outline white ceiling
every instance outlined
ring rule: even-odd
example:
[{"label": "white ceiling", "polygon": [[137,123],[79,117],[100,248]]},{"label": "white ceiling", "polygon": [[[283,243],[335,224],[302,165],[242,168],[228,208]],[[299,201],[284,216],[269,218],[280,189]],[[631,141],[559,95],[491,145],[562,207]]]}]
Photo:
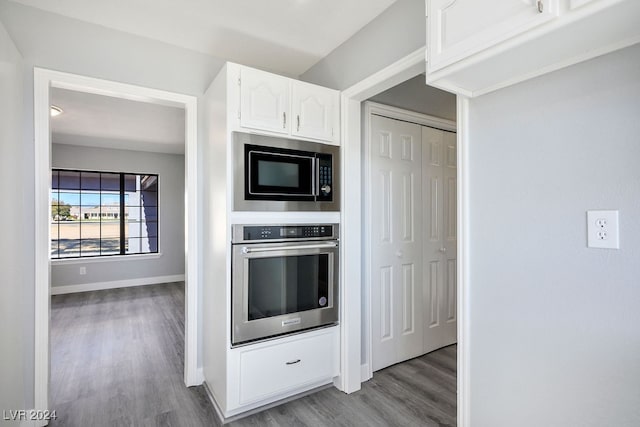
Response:
[{"label": "white ceiling", "polygon": [[119,149],[184,154],[185,136],[185,120],[184,109],[62,89],[51,88],[51,104],[63,108],[63,114],[51,118],[52,143],[58,143]]},{"label": "white ceiling", "polygon": [[299,76],[345,41],[397,0],[116,0],[12,0],[12,1],[91,23],[161,41],[235,62],[281,72],[293,76]]}]

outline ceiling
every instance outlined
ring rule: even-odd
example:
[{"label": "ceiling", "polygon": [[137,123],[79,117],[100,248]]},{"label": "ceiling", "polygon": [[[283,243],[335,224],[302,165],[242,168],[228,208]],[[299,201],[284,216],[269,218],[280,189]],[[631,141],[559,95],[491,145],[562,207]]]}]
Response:
[{"label": "ceiling", "polygon": [[112,0],[108,1],[88,0],[12,0],[12,1],[101,26],[157,40],[231,61],[277,71],[294,76],[299,76],[344,42],[397,0],[152,0]]},{"label": "ceiling", "polygon": [[185,114],[184,109],[142,102],[57,88],[52,88],[50,94],[51,104],[63,109],[64,113],[51,119],[52,142],[65,144],[142,151],[183,154],[185,143]]},{"label": "ceiling", "polygon": [[[296,77],[303,73],[358,31],[397,0],[147,0],[11,0],[17,3],[104,27],[159,41],[219,58],[257,67]],[[61,89],[53,88],[51,92],[52,104],[62,107],[64,114],[51,119],[52,141],[56,143],[170,153],[184,153],[184,110],[175,108]]]}]

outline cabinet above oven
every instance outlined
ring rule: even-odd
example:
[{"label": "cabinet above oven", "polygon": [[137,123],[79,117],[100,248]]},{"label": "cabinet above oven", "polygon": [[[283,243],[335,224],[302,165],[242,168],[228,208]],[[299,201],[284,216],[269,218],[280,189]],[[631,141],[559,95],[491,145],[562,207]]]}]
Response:
[{"label": "cabinet above oven", "polygon": [[339,91],[285,77],[244,66],[238,66],[236,71],[238,93],[229,99],[229,107],[238,113],[235,122],[238,130],[321,142],[336,145],[340,144],[339,107]]}]

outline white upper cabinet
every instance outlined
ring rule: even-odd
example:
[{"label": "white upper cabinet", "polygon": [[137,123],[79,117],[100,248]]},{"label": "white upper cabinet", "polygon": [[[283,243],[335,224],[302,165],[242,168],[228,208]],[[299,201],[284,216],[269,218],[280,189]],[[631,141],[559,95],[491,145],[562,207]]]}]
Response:
[{"label": "white upper cabinet", "polygon": [[469,97],[479,96],[640,42],[640,0],[494,0],[487,2],[476,0],[426,0],[427,49],[426,54],[426,84]]},{"label": "white upper cabinet", "polygon": [[461,59],[472,55],[493,45],[525,32],[552,19],[557,16],[558,0],[493,0],[489,2],[474,0],[427,0],[427,14],[429,18],[428,33],[428,46],[429,54],[428,71],[435,71]]},{"label": "white upper cabinet", "polygon": [[326,142],[330,144],[339,145],[339,92],[331,89],[277,75],[248,67],[239,66],[239,93],[237,98],[231,96],[230,100],[237,99],[240,104],[238,108],[238,130],[247,131],[255,131],[260,133],[285,135],[293,138]]},{"label": "white upper cabinet", "polygon": [[259,129],[285,134],[289,133],[291,117],[289,113],[290,99],[290,82],[288,78],[250,68],[243,67],[241,71],[240,90],[240,126],[248,128]]},{"label": "white upper cabinet", "polygon": [[315,85],[297,81],[292,81],[292,125],[291,134],[298,137],[304,137],[328,141],[334,140],[334,135],[339,131],[336,127],[339,122],[338,110],[339,96],[339,92]]}]

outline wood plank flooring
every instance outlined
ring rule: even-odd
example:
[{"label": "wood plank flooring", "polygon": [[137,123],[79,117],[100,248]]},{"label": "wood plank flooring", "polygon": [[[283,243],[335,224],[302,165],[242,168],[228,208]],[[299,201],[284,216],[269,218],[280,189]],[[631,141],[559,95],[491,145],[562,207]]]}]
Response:
[{"label": "wood plank flooring", "polygon": [[[50,422],[50,426],[220,426],[219,421],[203,387],[186,388],[183,381],[184,337],[184,283],[166,284],[53,296],[51,314],[51,405],[59,419]],[[380,371],[357,392],[348,396],[332,387],[227,424],[232,427],[277,426],[456,426],[456,349],[454,345]]]}]

